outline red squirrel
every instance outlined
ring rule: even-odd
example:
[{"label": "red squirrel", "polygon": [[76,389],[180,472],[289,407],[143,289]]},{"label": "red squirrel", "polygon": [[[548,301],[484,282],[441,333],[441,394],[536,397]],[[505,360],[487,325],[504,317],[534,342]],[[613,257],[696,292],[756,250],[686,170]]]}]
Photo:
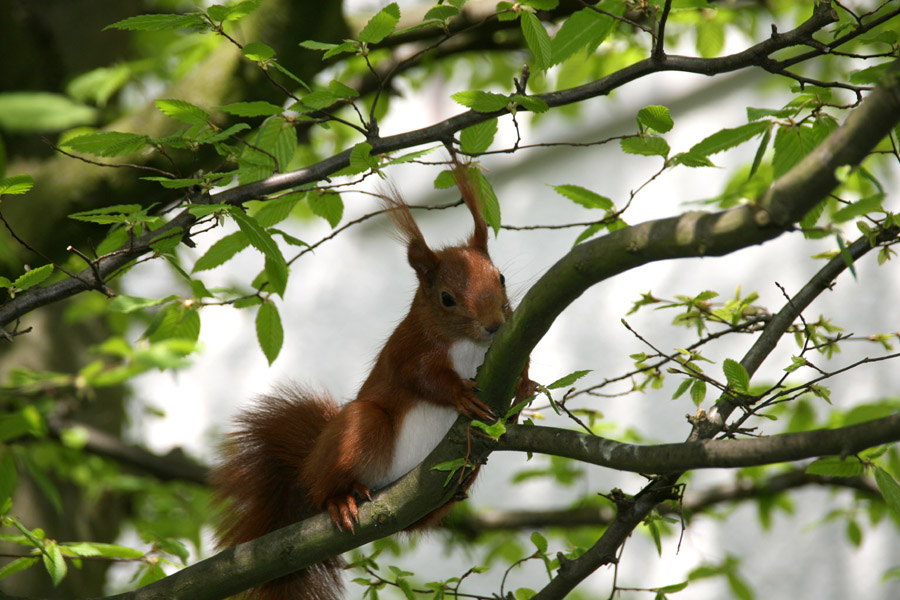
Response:
[{"label": "red squirrel", "polygon": [[[222,547],[241,543],[327,510],[336,527],[352,531],[358,519],[358,502],[403,476],[421,462],[442,439],[459,415],[491,421],[494,413],[476,396],[475,375],[496,332],[512,313],[503,276],[487,254],[488,230],[466,165],[456,164],[451,172],[474,221],[474,231],[464,244],[433,250],[427,244],[407,205],[397,197],[384,200],[407,248],[407,257],[419,282],[408,314],[391,334],[354,400],[340,407],[329,395],[298,387],[283,387],[260,399],[236,418],[237,427],[224,446],[223,462],[213,473],[216,500],[225,507],[219,534]],[[332,599],[341,597],[341,557],[335,557],[256,588],[245,597],[257,600]],[[527,377],[527,363],[516,388],[517,400],[532,395],[535,386]]]}]

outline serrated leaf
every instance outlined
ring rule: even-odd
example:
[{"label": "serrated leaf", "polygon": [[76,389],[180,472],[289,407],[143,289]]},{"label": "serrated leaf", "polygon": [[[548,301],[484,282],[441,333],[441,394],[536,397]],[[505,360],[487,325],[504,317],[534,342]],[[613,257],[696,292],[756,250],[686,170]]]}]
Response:
[{"label": "serrated leaf", "polygon": [[594,209],[611,210],[614,206],[611,200],[592,191],[577,185],[565,184],[564,185],[552,186],[555,191],[576,203],[590,209]]},{"label": "serrated leaf", "polygon": [[371,156],[372,146],[366,142],[361,142],[353,147],[349,155],[350,168],[353,172],[358,173],[365,172],[378,166],[378,159]]},{"label": "serrated leaf", "polygon": [[725,37],[725,31],[724,26],[721,22],[711,19],[706,19],[699,24],[697,28],[696,48],[701,57],[706,58],[711,58],[719,55],[724,47]]},{"label": "serrated leaf", "polygon": [[97,132],[79,136],[67,140],[62,146],[67,147],[75,151],[106,157],[125,155],[139,151],[147,145],[149,139],[146,135],[109,131],[111,132]]},{"label": "serrated leaf", "polygon": [[245,45],[242,49],[242,54],[250,60],[257,62],[264,62],[273,58],[276,54],[275,50],[270,46],[261,42],[252,42]]},{"label": "serrated leaf", "polygon": [[812,128],[805,126],[778,127],[773,144],[774,154],[772,163],[773,167],[773,174],[776,179],[785,174],[814,148],[815,144]]},{"label": "serrated leaf", "polygon": [[396,1],[385,7],[370,19],[356,38],[361,42],[371,44],[376,44],[392,33],[400,18],[400,11]]},{"label": "serrated leaf", "polygon": [[674,124],[667,107],[659,105],[651,105],[643,108],[638,111],[637,116],[638,121],[646,127],[650,128],[660,133],[664,133],[671,130]]},{"label": "serrated leaf", "polygon": [[541,70],[545,70],[551,65],[552,59],[551,41],[549,35],[540,20],[534,13],[528,12],[523,12],[520,17],[520,24],[522,32],[527,44],[535,59],[535,66]]},{"label": "serrated leaf", "polygon": [[283,221],[289,216],[296,206],[298,202],[305,197],[305,193],[292,193],[266,201],[254,215],[260,225],[267,229]]},{"label": "serrated leaf", "polygon": [[723,365],[723,371],[727,379],[729,386],[741,393],[747,393],[749,389],[749,384],[750,378],[748,372],[740,363],[729,358],[724,360]]},{"label": "serrated leaf", "polygon": [[58,544],[54,541],[50,540],[46,540],[43,545],[42,560],[55,588],[64,579],[67,573],[67,566]]},{"label": "serrated leaf", "polygon": [[253,101],[251,102],[237,102],[217,107],[218,109],[230,114],[243,117],[271,116],[280,114],[284,111],[281,107],[265,101]]},{"label": "serrated leaf", "polygon": [[155,14],[139,15],[127,18],[106,26],[103,30],[112,29],[139,31],[159,31],[184,28],[206,27],[207,25],[201,13],[188,13],[186,14]]},{"label": "serrated leaf", "polygon": [[620,140],[620,146],[624,152],[631,154],[650,156],[659,156],[666,157],[671,149],[668,144],[663,138],[656,136],[641,136],[643,137],[627,138]]},{"label": "serrated leaf", "polygon": [[260,346],[270,365],[274,362],[280,352],[283,342],[283,329],[279,313],[275,305],[269,302],[265,302],[260,307],[257,314],[255,323],[258,341]]},{"label": "serrated leaf", "polygon": [[862,464],[858,458],[854,457],[849,457],[845,460],[840,457],[824,457],[816,460],[808,465],[805,471],[807,474],[811,474],[835,477],[854,477],[862,474],[864,469]]},{"label": "serrated leaf", "polygon": [[[611,17],[589,8],[585,8],[574,13],[565,21],[551,42],[551,64],[558,64],[565,61],[578,51],[584,48],[591,52],[605,40],[616,25],[616,21]],[[601,2],[597,7],[608,12],[621,15],[624,9],[624,3],[617,0]]]},{"label": "serrated leaf", "polygon": [[251,242],[241,230],[223,237],[211,246],[204,255],[197,260],[191,272],[197,272],[214,268],[228,261],[236,254],[249,246]]},{"label": "serrated leaf", "polygon": [[355,98],[359,96],[359,92],[353,88],[337,80],[333,80],[328,83],[329,90],[333,95],[339,98],[346,99]]},{"label": "serrated leaf", "polygon": [[490,182],[479,169],[471,169],[470,172],[475,184],[481,200],[481,209],[487,225],[493,229],[496,235],[499,231],[501,223],[501,213],[499,201]]},{"label": "serrated leaf", "polygon": [[341,196],[333,191],[309,196],[308,202],[313,213],[327,220],[333,229],[339,224],[343,214],[344,206]]},{"label": "serrated leaf", "polygon": [[100,557],[111,558],[134,559],[142,558],[145,554],[139,550],[115,544],[94,542],[78,542],[62,544],[61,548],[64,553],[82,557]]},{"label": "serrated leaf", "polygon": [[53,271],[54,267],[52,264],[48,264],[28,271],[16,279],[13,283],[14,286],[20,290],[25,290],[38,285],[50,277]]},{"label": "serrated leaf", "polygon": [[456,102],[477,112],[490,113],[503,110],[507,107],[509,100],[506,96],[499,94],[477,90],[473,90],[454,93],[451,97]]},{"label": "serrated leaf", "polygon": [[708,156],[729,149],[747,141],[769,129],[769,123],[765,121],[754,121],[735,128],[724,129],[709,136],[696,144],[689,150],[689,154],[697,156]]},{"label": "serrated leaf", "polygon": [[3,578],[25,570],[41,560],[37,557],[20,557],[0,567],[0,578]]},{"label": "serrated leaf", "polygon": [[34,185],[34,181],[32,176],[26,174],[22,174],[0,179],[0,195],[5,194],[23,194],[29,191]]},{"label": "serrated leaf", "polygon": [[546,386],[549,389],[557,389],[570,386],[576,381],[591,372],[591,370],[580,370],[569,374],[561,378]]},{"label": "serrated leaf", "polygon": [[148,298],[136,297],[123,294],[119,294],[109,302],[107,308],[111,311],[116,312],[129,313],[146,308],[155,306],[177,299],[177,296],[171,295],[164,298]]},{"label": "serrated leaf", "polygon": [[423,20],[439,20],[444,21],[459,14],[459,9],[453,6],[443,5],[437,5],[429,9],[426,13]]},{"label": "serrated leaf", "polygon": [[435,189],[447,189],[452,187],[456,184],[452,173],[448,170],[444,170],[439,173],[436,177],[433,184]]},{"label": "serrated leaf", "polygon": [[173,99],[162,99],[156,100],[155,104],[160,111],[174,119],[192,125],[206,125],[210,118],[209,114],[202,109],[190,103],[183,100]]},{"label": "serrated leaf", "polygon": [[267,257],[277,261],[285,262],[282,254],[276,243],[270,234],[252,217],[243,212],[239,207],[231,207],[230,214],[252,245],[263,253]]},{"label": "serrated leaf", "polygon": [[549,110],[549,105],[542,99],[535,96],[528,96],[517,94],[510,97],[509,100],[513,102],[523,109],[538,113],[542,113]]},{"label": "serrated leaf", "polygon": [[265,271],[267,278],[267,283],[271,286],[272,290],[280,296],[284,298],[289,273],[289,269],[287,264],[283,257],[280,260],[266,255],[265,262]]},{"label": "serrated leaf", "polygon": [[835,223],[841,223],[860,216],[873,212],[884,212],[882,205],[885,198],[885,194],[874,194],[874,195],[861,199],[835,212],[832,218]]},{"label": "serrated leaf", "polygon": [[462,152],[472,154],[479,154],[485,152],[490,146],[497,131],[498,125],[496,117],[464,129],[460,133],[460,148]]},{"label": "serrated leaf", "polygon": [[706,383],[702,380],[694,380],[691,386],[690,391],[691,398],[694,404],[699,407],[705,398],[707,390]]},{"label": "serrated leaf", "polygon": [[888,507],[893,514],[896,520],[900,520],[900,486],[892,476],[882,468],[876,465],[874,469],[874,476],[878,487]]}]

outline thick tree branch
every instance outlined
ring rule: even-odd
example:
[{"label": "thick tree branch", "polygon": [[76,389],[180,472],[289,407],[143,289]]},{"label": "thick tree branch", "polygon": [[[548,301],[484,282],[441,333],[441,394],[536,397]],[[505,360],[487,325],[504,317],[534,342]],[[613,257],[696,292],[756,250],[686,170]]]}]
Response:
[{"label": "thick tree branch", "polygon": [[507,425],[507,431],[497,444],[496,450],[531,452],[561,456],[613,469],[648,474],[658,474],[710,468],[735,468],[780,463],[827,455],[849,456],[870,447],[900,441],[900,413],[855,425],[833,429],[824,429],[738,440],[707,440],[655,445],[639,445],[620,442],[575,431],[541,426]]}]

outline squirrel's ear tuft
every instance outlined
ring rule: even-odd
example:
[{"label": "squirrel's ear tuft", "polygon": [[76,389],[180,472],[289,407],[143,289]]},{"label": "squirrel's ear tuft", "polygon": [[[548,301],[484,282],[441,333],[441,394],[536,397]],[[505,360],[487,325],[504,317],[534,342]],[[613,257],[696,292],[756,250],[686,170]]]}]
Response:
[{"label": "squirrel's ear tuft", "polygon": [[392,187],[389,194],[381,194],[382,204],[395,224],[398,235],[407,247],[407,256],[409,263],[416,272],[417,276],[422,284],[429,286],[434,282],[439,260],[437,256],[428,246],[406,203],[402,199],[396,188]]},{"label": "squirrel's ear tuft", "polygon": [[474,230],[468,241],[468,246],[482,251],[486,254],[488,250],[488,239],[487,226],[481,210],[481,205],[478,194],[473,183],[470,165],[456,162],[452,169],[453,177],[465,203],[473,217],[474,225]]}]

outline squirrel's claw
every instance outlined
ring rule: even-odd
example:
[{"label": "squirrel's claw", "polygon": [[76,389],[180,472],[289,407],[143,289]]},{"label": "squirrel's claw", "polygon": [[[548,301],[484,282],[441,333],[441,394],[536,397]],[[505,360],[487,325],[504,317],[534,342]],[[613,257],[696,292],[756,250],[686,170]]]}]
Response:
[{"label": "squirrel's claw", "polygon": [[457,402],[457,411],[461,414],[472,419],[478,419],[484,421],[493,421],[496,417],[492,410],[475,395],[478,389],[474,381],[466,380],[464,383],[466,387],[466,393],[462,394]]},{"label": "squirrel's claw", "polygon": [[347,530],[352,533],[355,532],[355,523],[359,523],[359,516],[357,500],[357,495],[361,498],[365,498],[371,501],[372,497],[370,490],[365,486],[357,482],[353,486],[353,491],[345,495],[337,496],[326,501],[326,507],[332,521],[339,530]]}]

